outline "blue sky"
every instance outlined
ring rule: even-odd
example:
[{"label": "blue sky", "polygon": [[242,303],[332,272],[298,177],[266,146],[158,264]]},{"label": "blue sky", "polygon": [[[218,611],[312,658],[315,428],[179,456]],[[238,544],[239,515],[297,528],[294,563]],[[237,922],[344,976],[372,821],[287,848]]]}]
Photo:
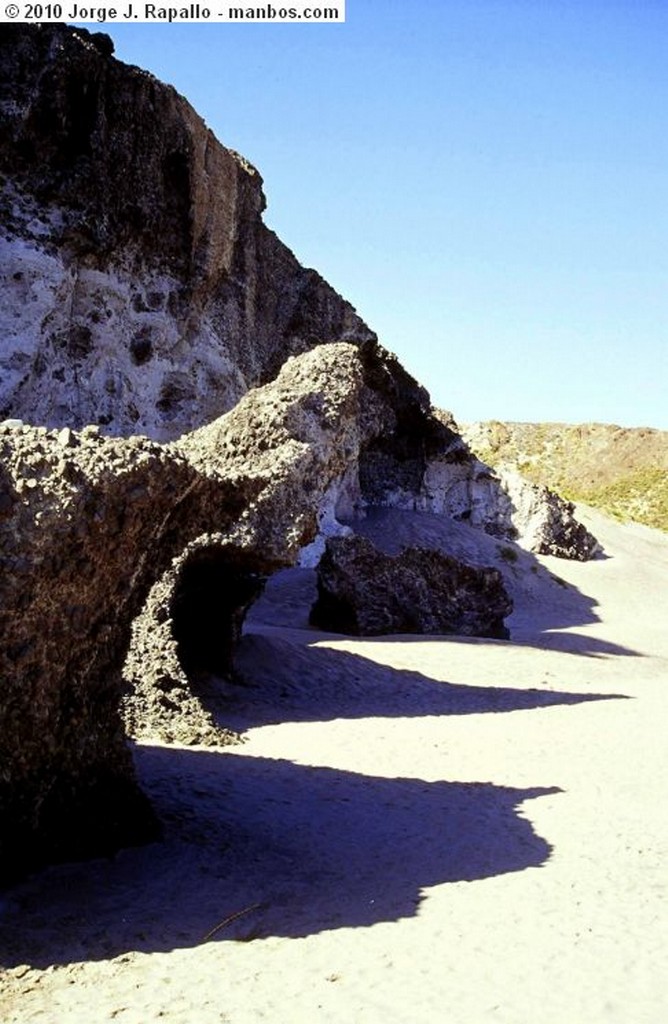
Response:
[{"label": "blue sky", "polygon": [[430,391],[434,403],[453,411],[462,422],[486,418],[577,422],[594,421],[668,428],[668,2],[657,0],[348,0],[345,25],[108,25],[119,58],[146,68],[184,93],[223,143],[243,153],[261,172],[269,205],[264,218],[305,265],[313,266],[356,307],[359,313]]}]

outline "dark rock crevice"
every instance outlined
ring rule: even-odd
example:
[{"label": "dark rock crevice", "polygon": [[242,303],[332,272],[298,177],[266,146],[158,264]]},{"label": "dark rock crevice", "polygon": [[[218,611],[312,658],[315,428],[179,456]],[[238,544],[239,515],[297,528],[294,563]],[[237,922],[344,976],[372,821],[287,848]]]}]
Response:
[{"label": "dark rock crevice", "polygon": [[[190,677],[207,676],[229,676],[232,671],[232,655],[240,637],[242,624],[248,608],[260,596],[266,579],[255,570],[253,559],[235,558],[215,547],[196,549],[181,568],[171,602],[172,633],[176,644],[179,661],[186,675]],[[249,562],[248,568],[244,566],[244,560]]]}]

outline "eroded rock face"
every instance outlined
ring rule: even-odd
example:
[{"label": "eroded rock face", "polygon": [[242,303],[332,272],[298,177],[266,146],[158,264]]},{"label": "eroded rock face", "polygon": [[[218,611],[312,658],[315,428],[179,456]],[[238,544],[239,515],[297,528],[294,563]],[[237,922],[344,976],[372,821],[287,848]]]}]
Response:
[{"label": "eroded rock face", "polygon": [[[547,488],[536,484],[506,468],[494,469],[477,459],[461,436],[451,415],[422,406],[399,374],[392,374],[392,386],[398,395],[411,396],[411,401],[395,402],[387,398],[398,410],[392,429],[370,443],[360,458],[358,507],[340,502],[343,518],[352,519],[367,505],[434,513],[464,522],[493,536],[514,541],[532,552],[583,561],[592,557],[598,549],[598,542],[574,517],[574,505]],[[326,514],[323,533],[336,534],[336,523]]]},{"label": "eroded rock face", "polygon": [[409,634],[455,634],[506,639],[509,635],[503,621],[512,611],[512,602],[504,586],[501,573],[497,569],[472,567],[434,550],[408,546],[395,557],[382,553],[366,538],[355,536],[329,538],[317,574],[318,598],[311,611],[311,623],[323,629],[355,635]]},{"label": "eroded rock face", "polygon": [[[108,37],[58,25],[7,25],[0,40],[0,289],[0,417],[13,416],[52,427],[99,423],[103,433],[173,439],[228,412],[249,388],[274,378],[286,358],[326,342],[346,340],[363,345],[374,337],[349,305],[314,272],[301,267],[292,254],[261,221],[265,203],[260,175],[246,160],[220,144],[185,99],[147,73],[114,60]],[[587,558],[587,540],[568,520],[567,506],[540,510],[547,493],[521,495],[476,461],[458,436],[454,422],[432,416],[428,395],[387,352],[366,370],[387,408],[385,429],[366,440],[353,475],[322,510],[323,533],[338,531],[336,505],[386,504],[452,514],[541,551]]]},{"label": "eroded rock face", "polygon": [[147,73],[114,60],[108,38],[64,25],[5,25],[0,40],[0,284],[3,294],[0,331],[0,418],[14,416],[51,427],[99,424],[108,435],[142,434],[165,441],[218,418],[250,388],[274,378],[286,358],[328,341],[366,341],[374,336],[348,304],[312,270],[306,270],[261,220],[265,202],[260,175],[246,160],[221,145],[183,97]]},{"label": "eroded rock face", "polygon": [[[230,414],[172,445],[163,446],[143,438],[108,439],[91,427],[79,432],[14,425],[0,427],[0,555],[4,569],[0,578],[2,699],[0,703],[0,871],[38,859],[98,852],[151,834],[155,824],[136,786],[119,713],[121,674],[133,625],[153,586],[148,613],[155,644],[140,635],[128,675],[141,681],[132,716],[139,732],[154,733],[166,719],[179,739],[179,713],[192,711],[187,672],[225,670],[246,608],[266,575],[291,562],[316,533],[318,509],[329,486],[357,462],[362,447],[393,415],[368,382],[367,365],[379,357],[349,344],[326,345],[288,361],[275,382],[249,393]],[[212,589],[226,595],[219,631],[207,651],[197,651],[207,624],[198,621],[197,590],[200,613]],[[203,711],[196,723],[198,741],[210,734],[212,724]]]},{"label": "eroded rock face", "polygon": [[574,516],[574,505],[547,488],[530,482],[517,473],[504,469],[493,469],[472,456],[459,437],[453,450],[429,459],[419,487],[414,494],[406,491],[396,493],[387,503],[396,507],[441,514],[483,530],[492,536],[515,541],[529,551],[575,560],[586,561],[598,551],[598,542]]},{"label": "eroded rock face", "polygon": [[574,517],[575,505],[544,486],[531,483],[517,473],[506,469],[498,469],[495,475],[499,478],[501,492],[507,500],[498,503],[497,520],[502,527],[509,522],[516,528],[518,541],[527,549],[539,554],[547,554],[576,561],[588,561],[599,549],[598,540]]},{"label": "eroded rock face", "polygon": [[[113,848],[130,840],[146,838],[156,826],[134,783],[132,766],[117,708],[119,696],[118,666],[124,652],[124,629],[141,608],[141,582],[153,572],[148,563],[165,559],[158,520],[167,520],[174,501],[196,483],[196,475],[183,459],[169,466],[164,452],[146,440],[109,442],[90,432],[47,432],[45,428],[15,427],[0,431],[0,450],[4,479],[0,528],[1,676],[0,729],[0,870],[4,873],[29,865],[32,860],[83,855]],[[178,505],[173,526],[179,530]]]},{"label": "eroded rock face", "polygon": [[[344,344],[321,347],[288,362],[275,382],[250,392],[230,414],[169,446],[208,478],[241,481],[253,500],[227,533],[245,573],[244,608],[261,582],[253,571],[253,564],[266,573],[273,567],[290,564],[316,535],[322,506],[337,481],[355,473],[361,449],[369,439],[383,430],[395,414],[369,384],[367,368],[383,356],[374,344],[358,348]],[[200,682],[206,690],[208,676],[226,674],[231,668],[231,654],[242,623],[238,613],[222,615],[230,583],[225,558],[232,574],[238,570],[227,554],[221,561],[220,540],[208,532],[189,544],[152,588],[144,610],[133,626],[133,638],[124,674],[133,691],[123,710],[129,730],[137,736],[201,743],[221,742],[193,692]],[[179,646],[196,652],[189,665]],[[189,592],[187,573],[193,573],[193,585]],[[245,552],[252,552],[256,562],[248,561]]]}]

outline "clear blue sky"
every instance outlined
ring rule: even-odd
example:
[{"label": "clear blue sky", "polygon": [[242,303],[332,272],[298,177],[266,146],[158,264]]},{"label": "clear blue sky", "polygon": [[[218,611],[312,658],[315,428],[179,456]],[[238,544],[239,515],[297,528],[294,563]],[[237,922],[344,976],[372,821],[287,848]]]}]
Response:
[{"label": "clear blue sky", "polygon": [[264,218],[305,264],[314,267],[353,304],[382,340],[428,388],[436,405],[451,409],[461,421],[483,418],[613,422],[622,425],[668,427],[668,1],[659,0],[348,0],[346,25],[107,26],[120,59],[146,68],[184,93],[224,144],[242,152],[262,173],[269,205]]}]

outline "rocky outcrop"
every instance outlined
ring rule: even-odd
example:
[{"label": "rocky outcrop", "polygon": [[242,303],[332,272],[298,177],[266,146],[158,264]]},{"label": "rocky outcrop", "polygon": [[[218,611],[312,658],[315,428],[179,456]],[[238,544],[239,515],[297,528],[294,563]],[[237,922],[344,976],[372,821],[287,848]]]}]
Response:
[{"label": "rocky outcrop", "polygon": [[[219,143],[184,98],[143,71],[115,61],[108,37],[58,25],[7,25],[0,40],[0,227],[2,310],[0,317],[0,414],[51,427],[77,427],[96,422],[107,435],[140,434],[165,441],[210,422],[231,408],[249,388],[273,379],[287,357],[333,340],[364,344],[374,337],[348,304],[313,271],[302,268],[291,253],[261,221],[265,203],[260,175],[240,156]],[[540,497],[518,502],[471,455],[456,434],[454,422],[441,422],[432,415],[428,396],[387,353],[367,370],[392,411],[384,430],[365,442],[358,465],[346,481],[335,483],[321,510],[323,533],[340,531],[336,516],[370,504],[390,504],[470,517],[471,523],[560,555],[575,549],[571,542],[549,541],[553,509],[538,527]],[[322,540],[308,557],[313,564],[322,549]],[[563,507],[558,517],[560,535],[567,513]],[[526,524],[525,505],[533,506]]]},{"label": "rocky outcrop", "polygon": [[227,412],[250,387],[271,380],[288,357],[328,341],[366,341],[374,336],[345,301],[315,271],[305,269],[261,220],[265,202],[260,175],[246,160],[220,144],[185,99],[147,73],[114,60],[109,38],[59,25],[5,25],[0,40],[0,286],[4,295],[0,320],[0,418],[13,416],[53,428],[98,423],[108,435],[144,434],[155,439],[172,439]]},{"label": "rocky outcrop", "polygon": [[[360,452],[374,437],[391,428],[395,416],[385,394],[377,390],[377,362],[386,358],[374,343],[355,348],[347,344],[324,346],[289,362],[274,383],[250,392],[227,416],[170,446],[206,475],[217,474],[234,483],[237,479],[275,481],[274,486],[258,493],[248,514],[241,515],[234,528],[237,548],[274,555],[274,565],[294,562],[315,537],[322,520],[322,511],[345,478],[356,480]],[[229,607],[229,571],[221,573],[216,545],[207,533],[185,549],[152,588],[144,610],[133,626],[133,638],[124,672],[132,693],[124,702],[124,717],[132,735],[199,743],[220,742],[220,733],[213,729],[210,715],[202,712],[201,698],[208,704],[211,677],[230,675],[231,656],[241,624],[241,614],[262,583],[255,574],[245,573],[243,607],[237,605],[234,622]],[[284,487],[277,484],[288,473],[292,482]]]},{"label": "rocky outcrop", "polygon": [[[532,552],[577,560],[588,560],[598,551],[598,542],[574,517],[574,505],[546,487],[534,483],[507,468],[493,468],[478,459],[461,435],[451,415],[417,403],[408,404],[404,401],[395,403],[401,410],[397,416],[395,431],[371,442],[361,458],[359,471],[360,499],[348,513],[342,504],[343,519],[353,519],[361,507],[376,506],[433,513],[464,522],[497,538],[515,541]],[[327,513],[324,524],[327,535],[341,533]],[[398,395],[416,394],[405,385],[396,387]]]},{"label": "rocky outcrop", "polygon": [[14,425],[0,432],[0,454],[3,467],[0,532],[0,605],[2,609],[0,659],[2,698],[0,705],[0,874],[30,865],[35,859],[96,853],[152,834],[156,824],[134,783],[132,765],[118,713],[119,687],[118,667],[124,653],[125,630],[140,609],[147,576],[169,557],[163,534],[184,528],[180,502],[196,483],[196,475],[184,460],[168,459],[163,451],[146,440],[109,441],[86,429],[80,434]]},{"label": "rocky outcrop", "polygon": [[599,550],[598,540],[574,517],[575,506],[544,486],[531,483],[515,472],[499,469],[495,474],[500,484],[500,499],[485,528],[487,532],[519,540],[520,544],[532,552],[551,555],[572,560],[587,561]]},{"label": "rocky outcrop", "polygon": [[597,541],[574,516],[574,505],[543,486],[533,483],[507,468],[492,468],[475,457],[458,434],[451,432],[452,441],[442,452],[427,457],[419,484],[412,493],[408,488],[398,489],[379,503],[398,508],[444,515],[483,530],[492,536],[514,541],[532,552],[583,561],[592,557],[598,549]]},{"label": "rocky outcrop", "polygon": [[[327,345],[288,361],[274,383],[250,392],[229,415],[171,445],[163,446],[142,438],[108,439],[93,428],[54,431],[13,423],[0,428],[0,555],[4,569],[0,579],[2,700],[0,704],[0,866],[6,872],[33,859],[96,852],[151,834],[155,824],[135,785],[119,712],[121,674],[134,622],[154,586],[147,614],[157,627],[152,644],[141,635],[125,675],[142,681],[128,714],[138,730],[155,735],[167,719],[177,735],[193,699],[188,677],[226,671],[245,610],[259,590],[266,575],[291,562],[316,533],[318,511],[326,491],[358,461],[361,448],[393,418],[384,396],[375,389],[376,346]],[[191,739],[206,739],[213,725],[201,710]],[[213,617],[210,610],[213,595],[223,602]]]},{"label": "rocky outcrop", "polygon": [[506,639],[509,635],[503,621],[512,611],[512,602],[504,586],[502,575],[496,568],[469,566],[439,551],[417,547],[407,547],[394,557],[380,552],[366,537],[330,537],[318,568],[317,577],[318,597],[311,610],[310,623],[323,629],[355,635],[409,634],[455,634]]},{"label": "rocky outcrop", "polygon": [[502,469],[494,470],[474,458],[468,463],[457,466],[438,458],[430,462],[426,470],[421,491],[414,505],[420,510],[445,514],[459,521],[465,521],[493,536],[516,541],[532,552],[583,561],[589,560],[598,548],[597,540],[574,518],[574,505],[546,488],[530,482],[517,473]]}]

